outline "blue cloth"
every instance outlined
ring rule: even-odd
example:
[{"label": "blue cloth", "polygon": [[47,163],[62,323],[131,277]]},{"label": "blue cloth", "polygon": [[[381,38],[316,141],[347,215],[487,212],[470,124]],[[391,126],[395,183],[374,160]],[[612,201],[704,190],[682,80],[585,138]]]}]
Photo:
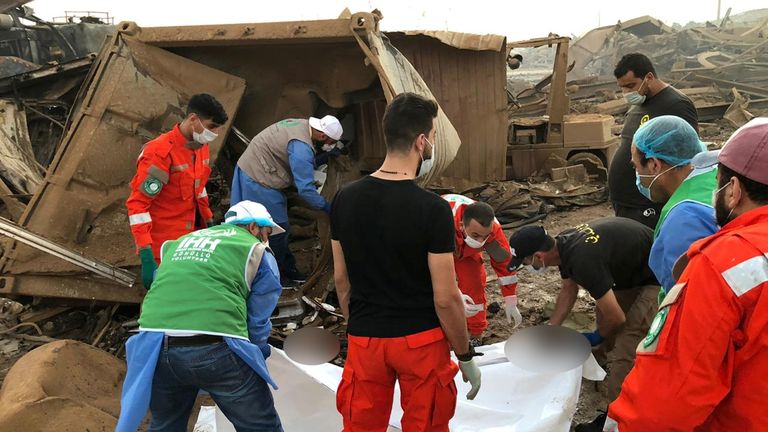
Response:
[{"label": "blue cloth", "polygon": [[310,146],[312,145],[298,140],[291,140],[288,144],[288,158],[295,185],[301,198],[314,208],[330,212],[330,205],[317,191],[314,181],[314,161],[315,155]]},{"label": "blue cloth", "polygon": [[199,389],[204,389],[214,400],[219,408],[233,424],[237,431],[262,432],[282,432],[281,422],[274,406],[274,400],[266,382],[237,355],[225,343],[198,346],[170,346],[163,344],[157,364],[152,385],[150,407],[152,419],[148,432],[186,432],[188,420],[196,399]]},{"label": "blue cloth", "polygon": [[[270,347],[266,342],[271,330],[270,317],[279,298],[282,288],[275,258],[267,252],[263,257],[255,278],[251,286],[251,291],[247,300],[247,322],[250,340],[228,337],[223,338],[229,348],[268,384],[277,390],[277,385],[270,376],[266,364],[266,359],[270,353]],[[161,332],[152,332],[142,331],[128,339],[126,346],[127,371],[121,398],[121,411],[116,432],[135,432],[149,408],[154,376],[165,335]]]},{"label": "blue cloth", "polygon": [[676,282],[672,275],[672,269],[677,259],[688,250],[691,244],[697,240],[714,234],[718,229],[715,220],[713,208],[694,201],[683,201],[670,210],[652,246],[649,259],[649,265],[666,293]]},{"label": "blue cloth", "polygon": [[289,222],[288,216],[287,201],[285,196],[281,191],[265,187],[254,181],[237,166],[235,166],[231,191],[231,205],[234,205],[242,201],[247,200],[253,201],[264,205],[276,223],[280,224]]}]

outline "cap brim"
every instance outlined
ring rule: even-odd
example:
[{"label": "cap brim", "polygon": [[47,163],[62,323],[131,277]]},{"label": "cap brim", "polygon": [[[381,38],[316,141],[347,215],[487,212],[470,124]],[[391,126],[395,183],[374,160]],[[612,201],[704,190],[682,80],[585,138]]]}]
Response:
[{"label": "cap brim", "polygon": [[272,228],[272,232],[271,232],[270,236],[272,236],[285,233],[286,232],[283,228],[276,224],[275,224],[270,228]]},{"label": "cap brim", "polygon": [[693,167],[697,169],[708,168],[714,166],[718,164],[718,157],[721,151],[722,150],[713,150],[711,151],[704,151],[697,154],[692,158],[690,163]]},{"label": "cap brim", "polygon": [[321,124],[320,119],[313,117],[309,117],[308,121],[310,126],[315,129],[317,130],[321,130]]},{"label": "cap brim", "polygon": [[513,257],[508,266],[508,270],[511,271],[517,271],[523,264],[523,257]]}]

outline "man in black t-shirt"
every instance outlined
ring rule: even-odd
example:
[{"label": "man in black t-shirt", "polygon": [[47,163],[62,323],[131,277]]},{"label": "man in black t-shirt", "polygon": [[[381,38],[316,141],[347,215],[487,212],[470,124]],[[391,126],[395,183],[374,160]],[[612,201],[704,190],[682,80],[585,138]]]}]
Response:
[{"label": "man in black t-shirt", "polygon": [[[456,400],[456,388],[453,380],[459,368],[472,387],[466,398],[473,399],[480,389],[480,371],[472,359],[475,354],[469,343],[461,294],[457,285],[453,262],[454,240],[453,216],[449,204],[437,195],[422,189],[414,182],[417,172],[424,174],[432,164],[424,162],[434,155],[436,103],[412,93],[403,93],[394,98],[385,111],[383,123],[387,154],[379,170],[342,188],[332,202],[331,230],[336,290],[348,327],[349,348],[341,382],[337,392],[337,406],[343,417],[344,430],[386,430],[389,421],[395,381],[399,382],[404,413],[401,422],[404,430],[448,431],[448,424],[454,413]],[[452,347],[459,361],[458,369],[449,356]]]},{"label": "man in black t-shirt", "polygon": [[659,79],[651,60],[643,54],[634,53],[623,56],[613,72],[630,108],[626,115],[621,135],[621,143],[611,162],[608,183],[610,197],[616,216],[626,217],[639,221],[654,230],[659,217],[662,205],[652,201],[638,191],[636,173],[631,163],[631,146],[633,137],[638,128],[651,119],[663,115],[673,115],[681,118],[690,124],[694,129],[698,130],[698,117],[696,109],[692,101],[673,87]]},{"label": "man in black t-shirt", "polygon": [[[509,242],[515,255],[509,266],[517,268],[528,264],[536,272],[550,266],[558,266],[562,277],[562,285],[549,324],[561,326],[574,306],[580,286],[588,291],[595,301],[596,307],[597,330],[583,333],[593,347],[602,346],[595,355],[599,357],[604,353],[608,374],[604,382],[606,397],[612,402],[619,394],[622,382],[634,364],[636,347],[647,333],[658,306],[658,283],[648,265],[648,260],[653,240],[653,230],[631,218],[611,217],[594,220],[563,231],[554,238],[550,237],[541,226],[527,226],[515,232],[510,238]],[[577,426],[576,431],[601,431],[606,417],[603,413],[593,423]]]}]

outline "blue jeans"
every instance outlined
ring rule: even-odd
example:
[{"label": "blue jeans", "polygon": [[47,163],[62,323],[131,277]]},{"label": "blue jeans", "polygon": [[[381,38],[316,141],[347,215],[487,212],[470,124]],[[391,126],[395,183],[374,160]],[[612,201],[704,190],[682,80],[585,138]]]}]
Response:
[{"label": "blue jeans", "polygon": [[188,420],[199,390],[206,390],[218,406],[239,432],[283,432],[279,417],[275,409],[272,394],[265,381],[234,353],[230,349],[225,342],[210,345],[194,346],[168,346],[166,338],[159,356],[153,380],[150,407],[152,417],[149,432],[186,432]]},{"label": "blue jeans", "polygon": [[270,247],[273,252],[278,265],[281,276],[290,279],[296,279],[299,275],[296,265],[296,260],[289,248],[289,233],[290,227],[289,222],[282,222],[278,223],[286,232],[281,234],[270,236],[269,241]]}]

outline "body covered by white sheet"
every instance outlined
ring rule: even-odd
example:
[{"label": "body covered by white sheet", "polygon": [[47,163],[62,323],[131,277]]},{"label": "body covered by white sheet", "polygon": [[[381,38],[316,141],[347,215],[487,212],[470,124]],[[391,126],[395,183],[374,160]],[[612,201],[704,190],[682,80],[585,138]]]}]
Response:
[{"label": "body covered by white sheet", "polygon": [[[535,374],[518,368],[509,363],[504,355],[503,343],[477,348],[486,355],[475,358],[481,369],[483,378],[481,390],[476,399],[472,401],[466,400],[465,395],[469,389],[458,373],[456,380],[459,395],[456,413],[450,424],[451,432],[548,432],[569,431],[572,417],[576,410],[582,378],[582,365],[566,372],[548,374]],[[342,368],[331,364],[307,366],[293,362],[280,350],[274,349],[267,363],[271,374],[281,388],[274,393],[277,410],[287,431],[324,430],[341,430],[342,424],[335,405],[335,391],[341,379]],[[397,387],[389,424],[399,428],[402,412],[399,400],[399,391]],[[225,429],[220,426],[216,432],[226,432],[233,429]]]}]

